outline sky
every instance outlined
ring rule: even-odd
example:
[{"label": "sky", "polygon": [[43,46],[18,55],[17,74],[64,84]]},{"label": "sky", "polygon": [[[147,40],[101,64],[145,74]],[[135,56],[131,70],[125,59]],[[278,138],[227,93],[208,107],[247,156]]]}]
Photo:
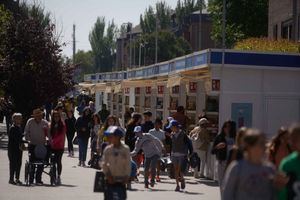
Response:
[{"label": "sky", "polygon": [[[127,22],[131,22],[136,26],[139,22],[140,14],[144,13],[145,9],[150,5],[154,6],[157,0],[23,0],[29,3],[37,2],[44,6],[45,10],[51,12],[52,16],[54,17],[56,26],[61,34],[61,41],[66,43],[66,46],[62,48],[64,54],[70,57],[72,56],[72,38],[73,24],[76,24],[76,50],[90,50],[91,48],[89,43],[88,36],[98,16],[105,16],[106,20],[110,20],[114,19],[115,23],[119,26],[123,23]],[[165,0],[172,8],[176,8],[177,0]]]}]

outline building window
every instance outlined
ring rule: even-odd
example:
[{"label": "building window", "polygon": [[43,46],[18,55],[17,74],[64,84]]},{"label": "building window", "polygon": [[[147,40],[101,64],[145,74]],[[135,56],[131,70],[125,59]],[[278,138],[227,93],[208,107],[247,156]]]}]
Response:
[{"label": "building window", "polygon": [[273,39],[276,40],[278,39],[278,25],[277,24],[273,26]]},{"label": "building window", "polygon": [[291,40],[292,38],[292,29],[293,27],[292,22],[293,22],[291,18],[290,20],[288,20],[282,23],[281,34],[281,38]]}]

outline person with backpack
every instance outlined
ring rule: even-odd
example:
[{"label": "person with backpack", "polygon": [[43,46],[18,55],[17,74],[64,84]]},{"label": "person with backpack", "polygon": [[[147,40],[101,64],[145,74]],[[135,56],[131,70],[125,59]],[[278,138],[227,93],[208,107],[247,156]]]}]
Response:
[{"label": "person with backpack", "polygon": [[[193,148],[194,150],[197,154],[201,161],[200,171],[198,166],[194,170],[194,177],[197,178],[204,178],[204,168],[206,164],[207,154],[208,149],[210,141],[210,137],[209,132],[207,129],[208,120],[205,118],[201,118],[198,123],[199,123],[199,126],[195,127],[191,132],[190,135],[193,142]],[[200,177],[199,174],[199,170],[200,172]]]},{"label": "person with backpack", "polygon": [[163,149],[163,145],[161,141],[156,137],[148,133],[143,133],[142,131],[142,127],[140,126],[136,126],[134,130],[134,132],[138,138],[136,142],[134,150],[131,152],[131,156],[136,156],[140,150],[143,150],[145,156],[144,167],[145,175],[145,179],[144,184],[145,182],[145,188],[149,188],[149,179],[148,181],[149,175],[149,169],[151,172],[151,177],[150,186],[154,188],[156,173],[156,169],[157,163],[160,158],[162,154]]},{"label": "person with backpack", "polygon": [[[175,120],[171,120],[169,126],[166,128],[170,128],[172,131],[171,135],[172,141],[171,160],[173,164],[175,172],[176,186],[175,191],[180,191],[180,188],[185,190],[185,180],[183,176],[184,172],[186,168],[185,166],[187,162],[187,159],[188,153],[192,154],[193,150],[191,142],[186,133],[180,128],[180,124]],[[179,186],[179,182],[181,182],[181,187]]]}]

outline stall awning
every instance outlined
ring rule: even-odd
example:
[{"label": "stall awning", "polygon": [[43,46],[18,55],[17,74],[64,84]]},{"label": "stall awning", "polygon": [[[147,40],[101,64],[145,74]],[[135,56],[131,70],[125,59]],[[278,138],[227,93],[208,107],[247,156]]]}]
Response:
[{"label": "stall awning", "polygon": [[167,82],[167,87],[170,88],[174,87],[175,86],[180,85],[180,84],[183,80],[184,79],[180,76],[175,76],[173,77],[169,77],[168,81]]},{"label": "stall awning", "polygon": [[131,87],[142,87],[151,86],[155,85],[155,81],[151,80],[131,80],[133,81],[128,80],[124,80],[121,84],[122,84],[122,88]]},{"label": "stall awning", "polygon": [[107,86],[106,83],[99,83],[95,84],[95,88],[94,86],[95,91],[99,91],[104,92],[105,91]]},{"label": "stall awning", "polygon": [[116,85],[114,87],[114,93],[118,93],[122,91],[122,85],[120,84]]}]

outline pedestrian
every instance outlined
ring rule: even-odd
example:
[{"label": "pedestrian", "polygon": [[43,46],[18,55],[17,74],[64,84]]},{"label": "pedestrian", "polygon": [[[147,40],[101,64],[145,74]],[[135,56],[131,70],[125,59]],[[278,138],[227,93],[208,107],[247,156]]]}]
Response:
[{"label": "pedestrian", "polygon": [[241,160],[243,159],[244,147],[244,141],[243,143],[244,136],[247,130],[247,128],[245,127],[241,127],[238,132],[236,138],[235,144],[229,152],[228,155],[227,161],[226,168],[230,165],[230,163],[236,160]]},{"label": "pedestrian", "polygon": [[21,127],[22,121],[22,114],[20,113],[14,113],[12,117],[13,124],[12,125],[9,130],[8,137],[9,137],[8,144],[8,152],[10,177],[9,180],[9,184],[18,185],[22,185],[22,182],[19,180],[22,161],[22,155],[23,153],[21,147],[23,145],[22,140],[23,136],[23,132]]},{"label": "pedestrian", "polygon": [[80,116],[82,115],[84,108],[85,110],[86,104],[86,103],[84,99],[82,99],[79,104],[77,108],[77,110]]},{"label": "pedestrian", "polygon": [[73,141],[75,134],[76,130],[75,127],[76,119],[73,113],[73,111],[68,111],[67,114],[67,118],[65,119],[66,131],[68,146],[68,155],[69,157],[73,157],[74,155]]},{"label": "pedestrian", "polygon": [[143,150],[145,156],[144,167],[145,177],[144,175],[145,181],[144,180],[145,188],[149,188],[149,179],[148,181],[149,175],[149,169],[151,172],[151,177],[150,186],[154,188],[156,173],[156,168],[158,161],[162,155],[163,145],[161,141],[156,137],[148,133],[143,133],[142,128],[141,126],[136,126],[134,130],[134,132],[138,138],[136,142],[134,150],[131,152],[131,156],[136,156],[140,150]]},{"label": "pedestrian", "polygon": [[179,182],[181,182],[181,189],[185,189],[185,180],[183,176],[183,172],[185,171],[184,167],[185,163],[186,165],[188,152],[189,152],[191,156],[192,152],[192,148],[191,150],[190,145],[189,139],[185,132],[180,128],[180,125],[178,121],[174,120],[172,120],[167,128],[169,128],[173,131],[171,136],[172,140],[172,145],[171,160],[174,167],[175,171],[176,186],[175,191],[180,191]]},{"label": "pedestrian", "polygon": [[104,123],[98,133],[97,142],[96,148],[98,153],[99,154],[103,152],[102,149],[103,144],[108,142],[107,139],[107,138],[104,134],[104,133],[108,128],[110,126],[120,126],[118,118],[115,116],[111,115],[107,117]]},{"label": "pedestrian", "polygon": [[[42,145],[46,146],[46,138],[50,138],[49,133],[49,126],[47,121],[43,119],[43,114],[42,110],[38,108],[38,109],[33,110],[32,118],[29,119],[26,124],[24,132],[25,132],[25,138],[28,142],[29,143],[28,150],[30,155],[30,162],[33,162],[38,161],[40,160],[36,157],[34,149],[38,146]],[[35,177],[37,186],[38,185],[43,185],[42,178],[42,174],[44,167],[43,165],[38,165],[36,170],[36,168],[34,164],[33,166],[30,174],[29,183],[29,184],[33,184],[34,178]]]},{"label": "pedestrian", "polygon": [[165,132],[166,139],[165,140],[165,145],[166,151],[167,153],[171,153],[171,147],[172,143],[171,134],[172,130],[168,128],[168,127],[170,123],[170,121],[174,120],[173,119],[172,117],[168,117],[163,127],[163,129]]},{"label": "pedestrian", "polygon": [[53,111],[51,118],[50,131],[50,141],[51,151],[53,155],[54,153],[54,159],[55,175],[56,185],[61,185],[62,162],[62,157],[64,152],[64,148],[66,133],[66,127],[63,121],[62,121],[60,113],[57,111]]},{"label": "pedestrian", "polygon": [[126,189],[126,185],[129,179],[131,171],[131,162],[130,153],[129,149],[127,145],[122,144],[121,139],[124,135],[124,130],[119,127],[115,126],[111,126],[105,131],[105,135],[108,137],[111,144],[106,147],[103,154],[101,165],[102,168],[107,180],[106,190],[104,192],[104,199],[107,200],[117,199],[120,200],[124,200],[127,198]]},{"label": "pedestrian", "polygon": [[189,119],[185,114],[185,108],[182,106],[178,106],[177,108],[177,112],[176,112],[172,115],[173,119],[177,121],[181,126],[182,130],[187,130],[189,126]]},{"label": "pedestrian", "polygon": [[124,124],[127,124],[131,118],[131,117],[134,112],[134,108],[132,107],[129,108],[129,110],[127,106],[125,113],[124,114]]},{"label": "pedestrian", "polygon": [[244,139],[244,146],[245,150],[244,155],[244,159],[239,161],[235,161],[231,163],[226,172],[224,180],[222,198],[224,200],[271,200],[275,199],[275,190],[274,183],[276,178],[275,173],[275,168],[271,163],[264,160],[265,156],[266,144],[264,135],[260,131],[253,129],[248,129],[245,134]]},{"label": "pedestrian", "polygon": [[134,148],[135,147],[136,137],[134,132],[134,128],[141,125],[142,118],[141,114],[137,113],[133,113],[132,117],[128,123],[126,127],[125,144],[129,146],[131,152]]},{"label": "pedestrian", "polygon": [[233,122],[229,120],[225,122],[224,121],[220,134],[215,137],[212,149],[212,153],[216,155],[216,157],[218,164],[217,163],[218,167],[217,169],[218,173],[218,179],[220,187],[221,189],[222,182],[224,175],[226,167],[228,157],[228,153],[234,144],[234,138],[232,137],[234,128],[232,126]]},{"label": "pedestrian", "polygon": [[[161,142],[163,144],[165,144],[165,138],[166,140],[165,132],[161,129],[162,127],[162,122],[160,118],[155,119],[154,128],[149,131],[149,134],[153,135],[153,136],[158,138]],[[160,162],[161,164],[160,159],[159,159],[157,163],[156,182],[160,182],[160,165],[161,167]]]},{"label": "pedestrian", "polygon": [[86,159],[88,145],[88,141],[90,136],[90,128],[91,116],[91,112],[89,108],[87,106],[83,111],[81,116],[76,120],[75,126],[76,132],[77,130],[77,135],[79,147],[79,161],[78,166],[85,167],[86,167],[85,163]]},{"label": "pedestrian", "polygon": [[296,200],[300,199],[300,191],[299,187],[300,183],[300,124],[294,124],[296,125],[292,125],[289,129],[289,141],[291,149],[293,152],[281,161],[279,168],[279,170],[287,176],[288,180],[288,182],[284,184],[282,189],[280,192],[278,199],[280,200],[291,199]]},{"label": "pedestrian", "polygon": [[100,129],[101,125],[100,127],[101,120],[98,114],[96,113],[95,112],[92,116],[92,120],[91,131],[91,157],[89,163],[89,165],[91,165],[93,160],[94,160],[94,154],[98,154],[97,145],[98,137]]},{"label": "pedestrian", "polygon": [[98,113],[99,117],[100,115],[101,122],[102,124],[105,123],[106,120],[110,114],[110,111],[107,110],[107,105],[106,104],[102,104],[102,108]]},{"label": "pedestrian", "polygon": [[95,103],[93,101],[89,101],[89,107],[91,111],[91,113],[95,113],[96,112]]},{"label": "pedestrian", "polygon": [[61,103],[62,104],[58,104],[58,106],[56,106],[54,110],[58,112],[60,115],[62,120],[65,121],[66,117],[67,119],[67,114],[65,112],[65,108],[63,104]]},{"label": "pedestrian", "polygon": [[289,145],[289,137],[288,130],[283,127],[281,127],[278,132],[277,134],[272,140],[269,146],[269,151],[268,149],[269,155],[269,159],[276,167],[278,169],[282,159],[289,155],[291,153],[291,149]]},{"label": "pedestrian", "polygon": [[140,126],[142,127],[142,131],[145,133],[149,133],[149,129],[150,130],[154,128],[154,125],[151,119],[152,117],[152,112],[150,111],[146,111],[143,113],[144,119],[144,123]]},{"label": "pedestrian", "polygon": [[[197,166],[194,170],[194,177],[197,178],[205,178],[204,173],[207,157],[207,152],[209,147],[210,141],[210,135],[208,129],[207,131],[207,126],[209,123],[207,119],[205,118],[201,118],[198,123],[200,125],[196,127],[189,133],[193,142],[193,147],[195,154],[196,152],[201,161],[200,170]],[[199,170],[200,172],[200,177],[199,174]]]}]

